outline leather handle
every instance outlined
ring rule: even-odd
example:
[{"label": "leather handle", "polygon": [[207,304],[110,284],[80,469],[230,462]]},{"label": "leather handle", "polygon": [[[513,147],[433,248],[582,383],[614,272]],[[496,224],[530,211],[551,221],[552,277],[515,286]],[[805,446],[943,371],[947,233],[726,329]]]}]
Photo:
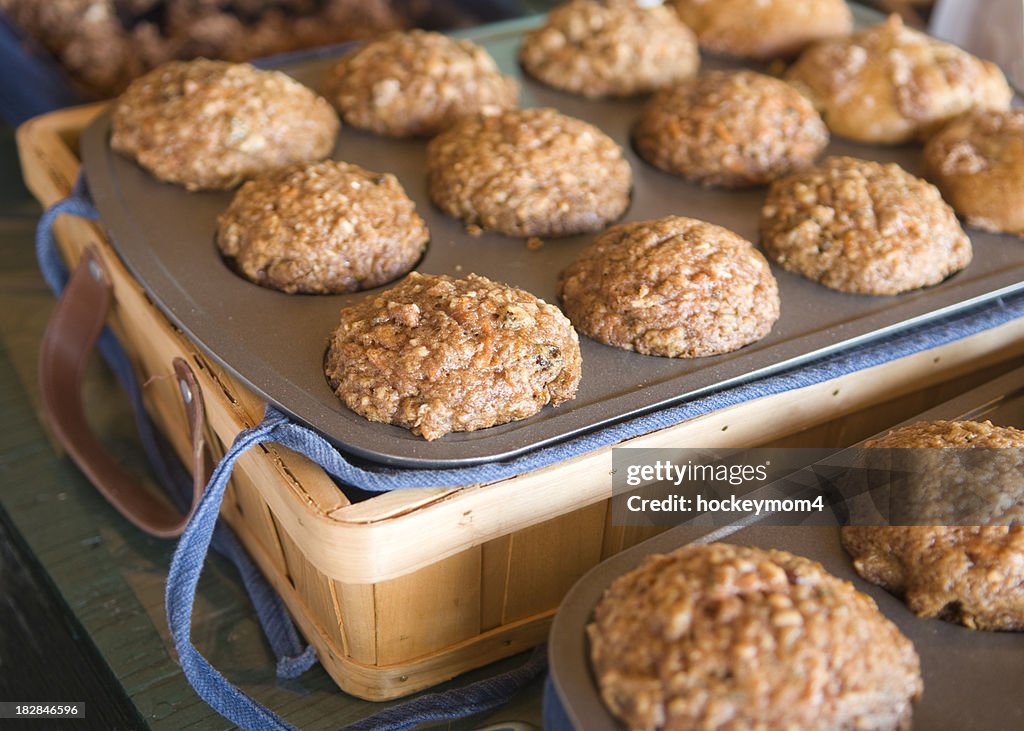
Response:
[{"label": "leather handle", "polygon": [[113,300],[110,278],[102,262],[91,247],[84,252],[50,318],[42,341],[39,371],[43,408],[53,433],[74,461],[103,496],[131,523],[156,537],[175,537],[181,534],[199,500],[212,468],[212,462],[205,444],[205,415],[200,388],[187,363],[178,357],[173,366],[188,418],[192,448],[193,495],[188,514],[183,516],[165,499],[146,487],[139,478],[127,472],[104,448],[87,421],[82,396],[83,375],[91,353],[105,325]]}]

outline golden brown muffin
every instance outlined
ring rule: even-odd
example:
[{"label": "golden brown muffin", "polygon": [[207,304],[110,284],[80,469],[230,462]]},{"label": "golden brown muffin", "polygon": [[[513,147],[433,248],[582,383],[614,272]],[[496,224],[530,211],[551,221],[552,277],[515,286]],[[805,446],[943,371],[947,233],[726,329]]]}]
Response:
[{"label": "golden brown muffin", "polygon": [[674,6],[683,21],[696,32],[702,49],[713,53],[764,60],[795,55],[813,42],[848,35],[852,28],[852,16],[847,3],[842,0],[674,0]]},{"label": "golden brown muffin", "polygon": [[742,71],[713,71],[660,92],[647,104],[632,133],[634,144],[641,157],[659,168],[709,186],[739,187],[762,184],[812,164],[829,142],[829,133],[820,116],[809,101],[785,82],[756,72]]},{"label": "golden brown muffin", "polygon": [[725,228],[693,219],[674,216],[656,220],[619,224],[600,235],[562,275],[561,296],[568,317],[581,332],[603,343],[645,354],[683,358],[706,356],[732,351],[766,336],[779,317],[778,287],[766,260],[749,242]]},{"label": "golden brown muffin", "polygon": [[898,165],[834,156],[815,167],[773,182],[761,213],[761,243],[768,257],[785,268],[839,291],[864,294],[891,295],[938,283],[969,264],[973,255],[971,244],[951,209],[933,185],[904,171]]},{"label": "golden brown muffin", "polygon": [[289,293],[339,294],[383,285],[408,272],[421,257],[429,237],[428,230],[395,175],[375,173],[345,162],[325,161],[250,180],[239,189],[228,208],[218,219],[217,243],[222,253],[232,261],[236,269],[254,283]]},{"label": "golden brown muffin", "polygon": [[525,34],[519,55],[520,61],[527,73],[550,86],[592,98],[629,96],[648,92],[693,76],[699,65],[696,37],[671,9],[661,5],[645,6],[634,0],[571,0],[551,9],[543,26]]},{"label": "golden brown muffin", "polygon": [[719,543],[686,546],[666,555],[652,555],[611,585],[597,606],[588,629],[591,662],[605,705],[632,731],[699,729],[777,731],[891,731],[910,729],[912,706],[922,694],[919,660],[910,641],[878,610],[874,600],[829,573],[818,563],[786,552]]},{"label": "golden brown muffin", "polygon": [[519,90],[516,80],[502,74],[487,51],[469,40],[458,40],[435,32],[413,30],[387,34],[345,54],[330,68],[324,83],[324,90],[347,124],[383,135],[398,137],[427,137],[435,135],[461,118],[481,112],[493,113],[516,106]]},{"label": "golden brown muffin", "polygon": [[[899,483],[901,502],[918,525],[847,526],[842,529],[842,540],[861,576],[903,597],[910,609],[923,618],[937,617],[973,628],[992,630],[1024,630],[1024,529],[1021,525],[1024,508],[1024,430],[993,426],[990,422],[938,421],[914,423],[865,444],[869,448],[912,449],[915,462],[908,478]],[[983,450],[977,461],[961,450]]]},{"label": "golden brown muffin", "polygon": [[980,110],[958,117],[929,140],[924,151],[926,175],[937,184],[944,197],[965,220],[969,226],[992,232],[1005,232],[1024,237],[1024,110],[1015,109],[1006,111]]},{"label": "golden brown muffin", "polygon": [[809,97],[820,111],[832,132],[843,137],[870,143],[895,144],[926,137],[951,118],[972,109],[1007,109],[1013,93],[1000,69],[993,63],[979,59],[951,44],[942,42],[904,25],[898,15],[891,15],[887,21],[860,31],[847,38],[822,42],[808,49],[787,72],[785,78]]},{"label": "golden brown muffin", "polygon": [[325,367],[332,388],[346,406],[369,420],[399,425],[431,441],[453,431],[471,431],[532,416],[547,404],[556,405],[574,397],[581,375],[581,358],[577,334],[559,309],[526,292],[473,274],[463,279],[412,273],[396,286],[341,311],[341,320],[331,339]]},{"label": "golden brown muffin", "polygon": [[620,147],[597,127],[549,108],[533,108],[465,119],[431,141],[427,149],[427,168],[430,197],[442,211],[463,220],[471,231],[481,228],[515,236],[561,236],[596,230],[620,216],[628,208],[632,173]]},{"label": "golden brown muffin", "polygon": [[183,185],[189,190],[228,189],[251,177],[295,164],[320,160],[332,152],[340,125],[337,116],[326,101],[282,72],[259,70],[250,65],[200,59],[189,62],[168,62],[131,83],[113,107],[111,146],[115,151],[130,156],[159,179]]}]

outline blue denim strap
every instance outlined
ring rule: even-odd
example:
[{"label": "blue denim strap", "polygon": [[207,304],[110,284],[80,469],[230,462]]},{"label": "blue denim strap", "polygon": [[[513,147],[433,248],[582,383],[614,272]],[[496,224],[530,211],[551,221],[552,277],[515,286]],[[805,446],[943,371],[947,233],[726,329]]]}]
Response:
[{"label": "blue denim strap", "polygon": [[[269,585],[227,526],[218,523],[213,538],[213,547],[232,562],[238,571],[256,612],[258,620],[276,658],[278,677],[293,679],[316,663],[314,650],[303,643],[282,601]],[[171,446],[156,428],[144,407],[141,388],[128,355],[109,329],[105,329],[96,346],[129,398],[138,434],[149,464],[158,483],[164,488],[175,507],[184,512],[192,495],[191,477]],[[44,279],[55,295],[60,295],[68,280],[68,271],[60,255],[53,233],[53,226],[59,215],[70,215],[89,220],[98,220],[98,214],[89,197],[83,178],[79,178],[70,196],[56,203],[43,213],[37,226],[35,246],[37,261]]]},{"label": "blue denim strap", "polygon": [[[294,423],[269,406],[263,421],[258,425],[239,433],[231,447],[217,465],[190,522],[181,537],[171,562],[166,589],[166,609],[172,636],[184,673],[195,690],[209,705],[229,720],[245,729],[271,729],[279,731],[293,728],[278,716],[243,693],[214,668],[193,645],[191,638],[191,621],[197,585],[217,521],[221,505],[232,470],[241,455],[254,446],[270,442],[281,444],[314,460],[319,460],[330,446],[316,432]],[[509,700],[511,696],[546,668],[546,654],[542,648],[537,650],[526,664],[509,672],[449,691],[424,695],[346,727],[346,731],[400,731],[428,721],[457,719],[495,709]]]}]

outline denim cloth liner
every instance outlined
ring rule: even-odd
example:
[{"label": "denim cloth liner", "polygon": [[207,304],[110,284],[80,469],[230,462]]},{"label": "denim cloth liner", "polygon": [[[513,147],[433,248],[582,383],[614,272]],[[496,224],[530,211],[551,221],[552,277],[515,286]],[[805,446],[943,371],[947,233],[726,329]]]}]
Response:
[{"label": "denim cloth liner", "polygon": [[[168,575],[166,602],[169,623],[185,674],[199,695],[223,716],[245,728],[292,729],[286,722],[242,693],[213,668],[191,643],[191,617],[197,584],[209,545],[226,554],[238,567],[278,661],[278,673],[283,677],[295,677],[316,661],[310,648],[304,650],[280,599],[267,584],[228,529],[217,521],[222,498],[235,462],[249,447],[274,441],[308,457],[341,482],[369,492],[418,487],[452,487],[497,481],[550,465],[718,410],[758,398],[806,387],[945,344],[1003,324],[1024,315],[1024,295],[1018,292],[862,346],[855,351],[839,353],[778,374],[650,413],[511,459],[481,465],[441,469],[414,469],[357,466],[316,432],[293,422],[269,405],[261,424],[241,432],[217,466],[194,515],[178,543]],[[544,652],[538,649],[527,664],[511,672],[450,691],[424,695],[346,728],[354,729],[405,729],[426,721],[458,718],[496,708],[546,667]],[[142,408],[138,385],[125,352],[108,331],[104,333],[98,346],[132,398],[140,433],[158,475],[180,502],[187,493],[188,475],[159,437]],[[37,256],[50,287],[59,292],[66,274],[49,228],[61,212],[95,220],[98,215],[80,184],[71,196],[48,210],[41,219],[37,236]]]}]

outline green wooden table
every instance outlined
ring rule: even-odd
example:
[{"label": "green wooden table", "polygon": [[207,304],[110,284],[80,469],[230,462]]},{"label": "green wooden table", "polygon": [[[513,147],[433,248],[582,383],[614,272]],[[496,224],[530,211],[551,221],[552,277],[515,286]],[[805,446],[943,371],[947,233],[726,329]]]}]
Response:
[{"label": "green wooden table", "polygon": [[[23,691],[37,675],[44,686],[32,700],[86,701],[87,719],[53,724],[25,721],[24,728],[79,728],[225,729],[234,727],[198,699],[177,665],[164,614],[162,593],[174,543],[145,536],[114,512],[68,459],[60,455],[38,419],[39,398],[35,375],[38,346],[53,301],[36,267],[32,245],[39,207],[22,184],[11,128],[0,128],[0,427],[0,676],[0,701],[31,700],[4,694]],[[333,729],[384,708],[341,693],[319,665],[293,682],[276,680],[271,656],[233,565],[211,554],[198,589],[194,641],[207,658],[234,683],[302,729]],[[98,361],[88,375],[86,407],[109,448],[140,473],[146,472],[134,435],[130,409],[111,376]],[[489,716],[431,728],[468,729],[518,720],[540,727],[541,684],[538,679],[505,708]],[[520,656],[465,675],[438,689],[460,685],[514,667],[525,659]],[[47,697],[50,687],[90,694],[88,698]],[[85,677],[92,685],[76,686],[73,681]],[[28,673],[30,664],[41,672]]]}]

